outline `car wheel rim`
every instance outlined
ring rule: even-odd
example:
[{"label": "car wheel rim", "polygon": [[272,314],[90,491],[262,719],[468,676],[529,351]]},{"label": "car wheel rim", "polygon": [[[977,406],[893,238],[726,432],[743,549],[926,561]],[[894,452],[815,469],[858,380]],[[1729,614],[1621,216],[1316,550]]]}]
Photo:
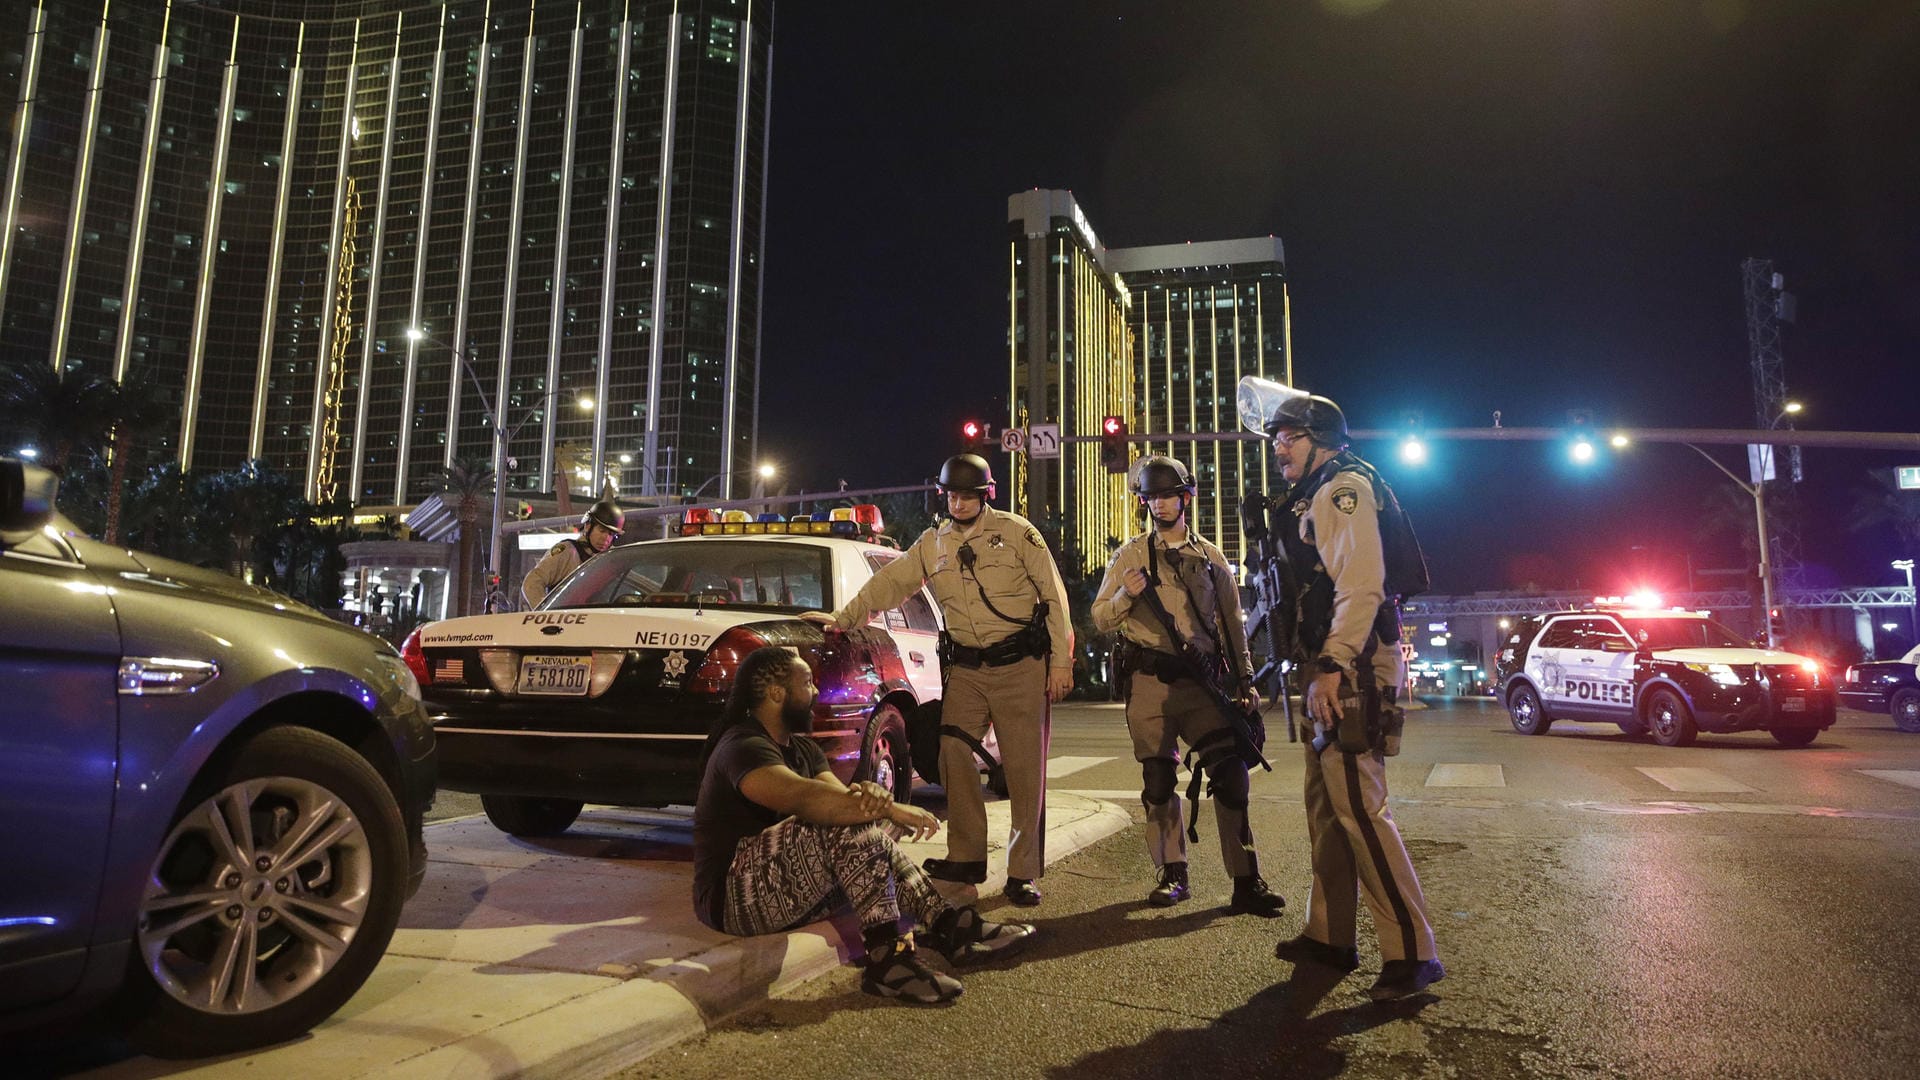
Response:
[{"label": "car wheel rim", "polygon": [[1900,718],[1910,725],[1920,721],[1920,699],[1911,699],[1903,703],[1900,713]]},{"label": "car wheel rim", "polygon": [[374,860],[366,830],[346,802],[324,787],[295,777],[264,777],[229,786],[192,809],[169,834],[149,875],[138,919],[138,942],[144,963],[157,984],[176,1001],[200,1011],[218,1014],[257,1013],[297,997],[324,977],[347,951],[365,918],[374,880]]},{"label": "car wheel rim", "polygon": [[883,745],[876,755],[873,782],[888,792],[893,792],[896,773],[890,746]]},{"label": "car wheel rim", "polygon": [[1523,726],[1532,727],[1535,713],[1534,703],[1530,695],[1522,694],[1516,699],[1515,708],[1516,714]]},{"label": "car wheel rim", "polygon": [[1675,716],[1671,704],[1663,699],[1657,702],[1651,711],[1652,728],[1663,737],[1671,737],[1675,726]]}]

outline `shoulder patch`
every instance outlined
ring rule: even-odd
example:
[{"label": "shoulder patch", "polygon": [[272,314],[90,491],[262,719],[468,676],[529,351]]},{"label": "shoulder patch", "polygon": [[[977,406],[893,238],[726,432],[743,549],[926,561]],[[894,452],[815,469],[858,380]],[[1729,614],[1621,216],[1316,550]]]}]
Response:
[{"label": "shoulder patch", "polygon": [[549,555],[557,554],[565,550],[570,546],[570,542],[566,541],[562,541],[549,550]]},{"label": "shoulder patch", "polygon": [[1334,491],[1332,495],[1332,501],[1335,508],[1344,514],[1351,515],[1356,511],[1358,503],[1358,496],[1356,488],[1343,486]]},{"label": "shoulder patch", "polygon": [[1025,532],[1025,537],[1029,543],[1036,547],[1045,549],[1045,543],[1043,537],[1036,527],[1029,524]]}]

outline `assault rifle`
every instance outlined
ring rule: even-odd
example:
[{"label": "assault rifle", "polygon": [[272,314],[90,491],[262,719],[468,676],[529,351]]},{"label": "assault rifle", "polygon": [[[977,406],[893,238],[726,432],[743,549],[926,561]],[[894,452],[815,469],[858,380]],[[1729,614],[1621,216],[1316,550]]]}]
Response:
[{"label": "assault rifle", "polygon": [[1253,682],[1281,704],[1286,720],[1289,743],[1299,741],[1289,695],[1288,676],[1295,655],[1294,628],[1297,617],[1298,584],[1285,544],[1271,527],[1270,518],[1275,509],[1271,501],[1256,489],[1250,489],[1240,502],[1240,513],[1247,550],[1247,565],[1255,599],[1248,613],[1248,645],[1257,662]]},{"label": "assault rifle", "polygon": [[[1224,654],[1225,641],[1218,642],[1221,652],[1210,656],[1199,651],[1180,632],[1172,616],[1158,595],[1159,577],[1151,536],[1147,541],[1148,564],[1148,586],[1141,596],[1173,641],[1182,664],[1213,701],[1227,721],[1242,759],[1250,766],[1256,763],[1269,772],[1273,769],[1262,753],[1265,742],[1265,726],[1258,713],[1232,692],[1235,687],[1230,687],[1231,667]],[[1194,771],[1196,790],[1200,773],[1197,766]]]}]

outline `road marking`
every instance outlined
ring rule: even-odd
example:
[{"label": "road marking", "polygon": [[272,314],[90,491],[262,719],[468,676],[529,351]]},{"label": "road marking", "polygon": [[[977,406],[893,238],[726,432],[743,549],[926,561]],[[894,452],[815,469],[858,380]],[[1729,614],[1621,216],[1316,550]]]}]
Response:
[{"label": "road marking", "polygon": [[1863,774],[1912,788],[1920,788],[1920,770],[1886,770],[1865,769],[1857,771]]},{"label": "road marking", "polygon": [[1502,788],[1506,786],[1502,766],[1498,764],[1436,764],[1432,768],[1426,781],[1426,787]]},{"label": "road marking", "polygon": [[1046,775],[1049,780],[1056,779],[1102,764],[1116,760],[1116,757],[1066,756],[1051,757],[1047,762]]},{"label": "road marking", "polygon": [[1637,771],[1670,790],[1678,792],[1710,792],[1728,793],[1751,792],[1755,789],[1711,770],[1702,768],[1674,767],[1655,768],[1639,767]]}]

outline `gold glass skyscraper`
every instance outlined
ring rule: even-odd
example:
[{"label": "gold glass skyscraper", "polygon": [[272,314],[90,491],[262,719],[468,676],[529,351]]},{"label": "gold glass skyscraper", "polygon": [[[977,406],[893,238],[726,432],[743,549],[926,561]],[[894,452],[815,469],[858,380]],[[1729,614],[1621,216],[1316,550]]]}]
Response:
[{"label": "gold glass skyscraper", "polygon": [[[1286,377],[1289,315],[1282,244],[1274,237],[1128,248],[1104,248],[1069,191],[1036,189],[1009,197],[1009,418],[1011,427],[1058,424],[1063,435],[1096,436],[1104,415],[1123,416],[1132,434],[1175,435],[1131,452],[1171,454],[1189,465],[1200,488],[1192,523],[1237,562],[1244,551],[1237,511],[1240,495],[1251,485],[1267,490],[1271,462],[1265,447],[1255,442],[1178,439],[1179,434],[1236,431],[1235,393],[1239,377],[1250,374]],[[1103,470],[1098,442],[1067,443],[1059,460],[1014,457],[1012,506],[1031,517],[1058,519],[1065,544],[1090,567],[1104,564],[1111,546],[1141,527],[1123,477]]]}]

